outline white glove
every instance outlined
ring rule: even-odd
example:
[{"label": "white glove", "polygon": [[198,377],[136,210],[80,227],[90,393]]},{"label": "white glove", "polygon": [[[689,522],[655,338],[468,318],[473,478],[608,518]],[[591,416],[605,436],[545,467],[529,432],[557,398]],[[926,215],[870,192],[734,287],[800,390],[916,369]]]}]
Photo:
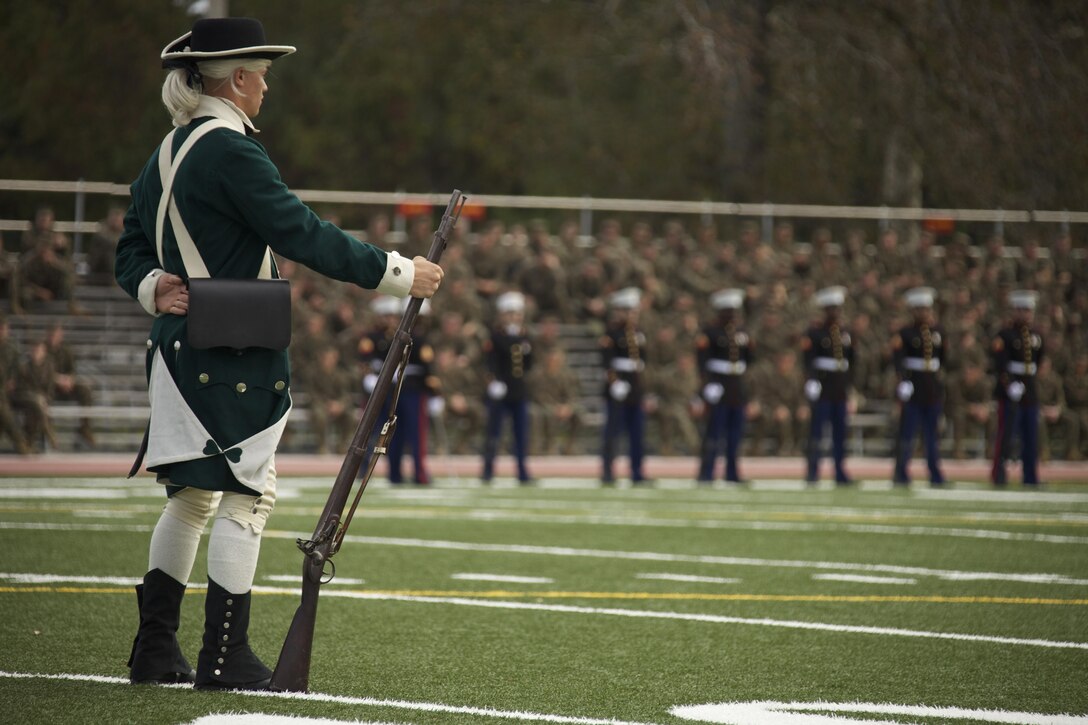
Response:
[{"label": "white glove", "polygon": [[908,380],[904,380],[899,382],[896,388],[896,394],[900,401],[905,402],[909,401],[912,397],[914,392],[914,387],[912,382]]},{"label": "white glove", "polygon": [[612,398],[618,402],[621,402],[625,400],[629,394],[631,389],[631,384],[624,380],[620,379],[614,381],[609,388],[609,393]]},{"label": "white glove", "polygon": [[366,375],[364,378],[363,383],[364,390],[368,395],[372,393],[376,385],[378,378],[376,374],[371,373]]},{"label": "white glove", "polygon": [[822,390],[822,385],[818,380],[810,379],[804,385],[804,393],[807,399],[812,402],[816,402],[820,397]]},{"label": "white glove", "polygon": [[445,402],[443,398],[438,396],[433,396],[428,399],[427,404],[428,415],[433,418],[439,417],[443,414],[445,406]]},{"label": "white glove", "polygon": [[720,383],[716,382],[706,383],[703,389],[703,397],[709,404],[714,405],[720,401],[724,393],[724,386]]},{"label": "white glove", "polygon": [[507,393],[507,385],[503,382],[499,380],[492,380],[487,387],[487,394],[490,399],[498,401],[504,399]]},{"label": "white glove", "polygon": [[1022,398],[1025,392],[1025,386],[1023,382],[1019,381],[1015,381],[1010,383],[1007,389],[1008,398],[1013,402],[1019,402]]}]

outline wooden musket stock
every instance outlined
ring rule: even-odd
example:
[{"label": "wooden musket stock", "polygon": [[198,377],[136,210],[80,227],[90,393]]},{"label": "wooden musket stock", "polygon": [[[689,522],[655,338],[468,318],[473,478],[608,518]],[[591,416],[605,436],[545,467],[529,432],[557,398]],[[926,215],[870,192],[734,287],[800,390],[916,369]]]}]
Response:
[{"label": "wooden musket stock", "polygon": [[[378,443],[371,453],[368,467],[348,516],[344,519],[344,511],[358,472],[367,455],[368,446],[385,401],[394,385],[403,379],[403,369],[412,345],[411,332],[423,301],[413,296],[404,312],[376,383],[311,539],[296,542],[304,555],[301,603],[296,611],[281,651],[270,685],[270,690],[307,692],[318,599],[321,585],[331,580],[335,573],[331,558],[338,550],[355,509],[372,473],[378,456],[384,453],[396,423],[395,406],[391,406],[390,417],[384,425]],[[466,200],[459,190],[454,190],[426,258],[435,264],[439,262]],[[399,386],[394,392],[394,402],[399,390]],[[330,568],[326,576],[326,563]]]}]

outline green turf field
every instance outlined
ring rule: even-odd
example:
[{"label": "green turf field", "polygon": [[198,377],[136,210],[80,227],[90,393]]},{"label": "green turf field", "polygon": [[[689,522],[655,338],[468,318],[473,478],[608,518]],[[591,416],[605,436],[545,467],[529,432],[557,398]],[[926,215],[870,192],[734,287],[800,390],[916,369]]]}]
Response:
[{"label": "green turf field", "polygon": [[[891,490],[886,486],[805,490],[793,483],[756,482],[750,489],[699,489],[690,481],[662,481],[655,489],[601,489],[589,481],[551,480],[533,488],[441,480],[431,489],[394,489],[375,481],[337,559],[337,579],[322,589],[308,698],[128,686],[125,664],[137,621],[133,585],[146,569],[147,543],[163,498],[150,480],[0,479],[0,719],[10,722],[274,722],[273,715],[367,723],[798,723],[1088,723],[1088,488],[1054,486],[1037,493],[961,484],[946,490]],[[273,665],[297,602],[301,559],[294,538],[311,533],[331,481],[286,478],[264,542],[254,599],[251,638],[256,652]],[[183,610],[182,647],[195,664],[201,631],[205,568],[202,548]]]}]

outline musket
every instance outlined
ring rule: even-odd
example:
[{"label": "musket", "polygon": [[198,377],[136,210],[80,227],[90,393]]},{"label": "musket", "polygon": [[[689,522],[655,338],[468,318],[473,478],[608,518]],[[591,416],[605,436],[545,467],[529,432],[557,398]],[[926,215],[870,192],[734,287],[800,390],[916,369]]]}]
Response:
[{"label": "musket", "polygon": [[[307,692],[309,672],[320,588],[335,576],[335,566],[331,559],[339,549],[379,457],[384,453],[396,427],[396,404],[412,344],[411,332],[423,300],[412,297],[403,314],[375,385],[311,539],[297,539],[297,545],[304,555],[301,599],[284,642],[270,684],[271,690]],[[466,200],[459,190],[454,190],[431,244],[427,259],[438,264]],[[376,445],[367,452],[384,403],[393,389],[389,416],[382,426]],[[368,466],[361,477],[355,499],[345,516],[344,510],[364,460]]]}]

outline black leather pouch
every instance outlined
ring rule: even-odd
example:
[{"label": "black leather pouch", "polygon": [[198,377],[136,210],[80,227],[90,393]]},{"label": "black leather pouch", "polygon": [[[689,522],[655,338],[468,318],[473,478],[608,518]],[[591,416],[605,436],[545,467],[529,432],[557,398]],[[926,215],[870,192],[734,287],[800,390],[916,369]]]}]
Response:
[{"label": "black leather pouch", "polygon": [[254,347],[283,350],[289,345],[291,337],[291,298],[289,281],[282,279],[250,279],[190,278],[189,283],[188,342],[194,347],[200,349],[223,347],[239,349]]}]

